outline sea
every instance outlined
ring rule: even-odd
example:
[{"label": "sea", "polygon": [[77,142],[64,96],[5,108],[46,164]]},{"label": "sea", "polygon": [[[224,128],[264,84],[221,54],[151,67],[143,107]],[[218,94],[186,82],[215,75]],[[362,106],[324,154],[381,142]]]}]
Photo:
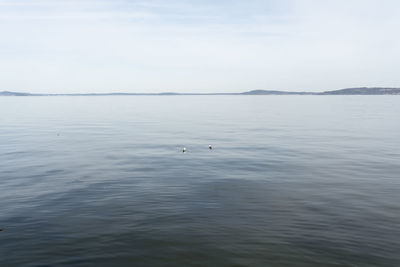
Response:
[{"label": "sea", "polygon": [[267,96],[223,95],[165,95],[161,96],[56,96],[0,97],[0,266],[346,266],[400,266],[400,96],[335,96],[301,95]]}]

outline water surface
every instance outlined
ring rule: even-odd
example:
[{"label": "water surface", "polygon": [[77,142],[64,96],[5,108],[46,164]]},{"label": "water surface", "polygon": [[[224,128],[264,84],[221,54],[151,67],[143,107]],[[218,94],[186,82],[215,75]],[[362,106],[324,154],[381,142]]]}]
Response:
[{"label": "water surface", "polygon": [[[351,266],[400,266],[400,97],[394,96],[145,96],[61,97],[0,97],[0,229],[0,266]],[[181,152],[184,145],[189,152]],[[207,150],[210,143],[214,150]]]}]

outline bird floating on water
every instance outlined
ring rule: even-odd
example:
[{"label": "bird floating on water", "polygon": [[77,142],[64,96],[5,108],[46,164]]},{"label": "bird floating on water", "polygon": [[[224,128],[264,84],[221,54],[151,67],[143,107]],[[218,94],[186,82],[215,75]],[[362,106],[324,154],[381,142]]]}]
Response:
[{"label": "bird floating on water", "polygon": [[212,146],[210,145],[207,147],[211,150],[212,150]]},{"label": "bird floating on water", "polygon": [[184,147],[182,151],[184,153],[186,153],[186,148]]}]

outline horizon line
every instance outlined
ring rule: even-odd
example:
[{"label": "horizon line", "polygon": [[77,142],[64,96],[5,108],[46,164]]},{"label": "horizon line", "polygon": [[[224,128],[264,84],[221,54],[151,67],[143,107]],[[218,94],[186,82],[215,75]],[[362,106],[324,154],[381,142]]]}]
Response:
[{"label": "horizon line", "polygon": [[22,92],[4,91],[0,91],[0,96],[99,96],[126,95],[124,96],[133,95],[165,96],[180,95],[315,95],[338,94],[396,94],[400,94],[400,87],[352,87],[354,88],[349,88],[325,91],[318,92],[300,91],[292,91],[270,90],[259,89],[241,92],[231,92],[219,93],[215,92],[199,93],[177,92],[144,93],[122,92],[92,93],[34,93]]}]

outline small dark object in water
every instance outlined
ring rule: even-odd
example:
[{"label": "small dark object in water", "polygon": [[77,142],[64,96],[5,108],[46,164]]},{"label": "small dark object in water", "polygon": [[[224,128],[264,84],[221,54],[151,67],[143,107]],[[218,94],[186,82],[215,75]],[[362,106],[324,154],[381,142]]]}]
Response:
[{"label": "small dark object in water", "polygon": [[212,146],[210,144],[208,148],[211,150],[212,150]]},{"label": "small dark object in water", "polygon": [[1,228],[0,227],[0,231],[3,231],[5,229]]},{"label": "small dark object in water", "polygon": [[182,151],[184,153],[186,153],[186,148],[184,147]]}]

